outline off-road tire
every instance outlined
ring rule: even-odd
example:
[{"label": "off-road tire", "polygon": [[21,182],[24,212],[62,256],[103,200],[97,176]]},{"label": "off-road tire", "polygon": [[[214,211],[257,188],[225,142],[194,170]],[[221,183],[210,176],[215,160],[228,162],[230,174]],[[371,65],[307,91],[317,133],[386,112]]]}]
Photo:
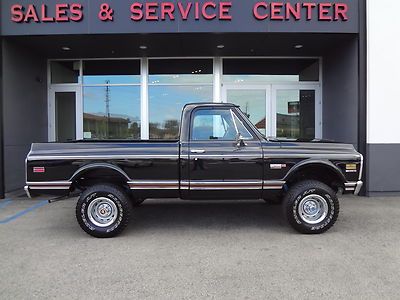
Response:
[{"label": "off-road tire", "polygon": [[[283,206],[284,213],[290,225],[296,230],[301,233],[308,234],[317,234],[325,232],[335,224],[339,214],[339,202],[335,192],[330,187],[323,183],[315,180],[307,180],[298,183],[292,186],[284,197]],[[314,200],[317,203],[321,202],[324,204],[319,207],[325,206],[325,209],[321,210],[326,212],[326,217],[323,213],[318,220],[318,217],[315,220],[309,221],[311,214],[306,214],[307,201],[309,198],[312,207]],[[310,222],[318,222],[312,224]]]},{"label": "off-road tire", "polygon": [[[87,233],[92,236],[100,238],[108,238],[113,237],[121,233],[129,223],[132,211],[132,205],[128,195],[127,195],[123,189],[115,185],[109,184],[96,184],[86,189],[81,195],[76,206],[76,218],[81,228]],[[99,226],[94,223],[96,219],[93,215],[89,216],[89,209],[93,201],[99,201],[99,199],[106,199],[110,205],[108,207],[114,207],[112,218],[110,217],[111,224],[106,223]],[[98,224],[102,224],[99,221]],[[97,209],[93,209],[91,211],[95,210]]]}]

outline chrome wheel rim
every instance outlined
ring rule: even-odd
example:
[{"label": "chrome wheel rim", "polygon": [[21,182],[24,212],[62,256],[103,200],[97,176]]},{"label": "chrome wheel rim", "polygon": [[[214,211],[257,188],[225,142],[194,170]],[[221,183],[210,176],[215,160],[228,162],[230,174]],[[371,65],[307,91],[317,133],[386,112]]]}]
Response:
[{"label": "chrome wheel rim", "polygon": [[298,212],[301,219],[305,222],[309,224],[317,224],[324,220],[327,215],[329,210],[327,200],[323,197],[319,195],[315,194],[310,194],[312,195],[308,195],[301,200],[298,206]]},{"label": "chrome wheel rim", "polygon": [[114,223],[118,216],[118,210],[116,205],[111,199],[104,197],[100,197],[94,199],[89,205],[87,211],[89,220],[95,225],[99,227],[105,227],[109,226]]}]

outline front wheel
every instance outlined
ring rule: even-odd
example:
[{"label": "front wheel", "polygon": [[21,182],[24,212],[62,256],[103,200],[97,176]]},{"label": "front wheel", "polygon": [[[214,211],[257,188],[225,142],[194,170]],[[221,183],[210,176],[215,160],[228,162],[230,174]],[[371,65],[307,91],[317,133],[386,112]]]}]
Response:
[{"label": "front wheel", "polygon": [[285,197],[283,204],[284,208],[284,212],[291,226],[300,233],[313,234],[323,233],[333,226],[337,219],[339,214],[339,202],[335,192],[327,185],[321,182],[312,180],[308,180],[299,183],[290,188]]},{"label": "front wheel", "polygon": [[113,237],[121,233],[128,224],[132,210],[129,198],[121,187],[108,184],[97,184],[86,189],[81,195],[77,203],[76,210],[76,217],[81,228],[87,233],[95,237],[104,238]]}]

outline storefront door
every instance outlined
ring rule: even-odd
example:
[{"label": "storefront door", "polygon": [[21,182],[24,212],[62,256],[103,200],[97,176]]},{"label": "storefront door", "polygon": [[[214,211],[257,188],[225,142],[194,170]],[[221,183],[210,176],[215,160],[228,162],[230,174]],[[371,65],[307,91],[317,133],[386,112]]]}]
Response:
[{"label": "storefront door", "polygon": [[270,137],[272,134],[269,116],[271,115],[271,98],[270,86],[247,85],[243,86],[228,85],[224,85],[222,92],[222,96],[223,102],[233,103],[239,105],[241,110],[247,115],[250,120],[259,130],[263,134]]},{"label": "storefront door", "polygon": [[268,85],[224,85],[222,89],[222,96],[223,102],[229,102],[239,105],[242,111],[248,116],[250,120],[260,131],[263,135],[281,138],[298,139],[313,139],[322,137],[322,109],[320,88],[318,84],[303,85],[282,85],[270,84]]},{"label": "storefront door", "polygon": [[59,87],[55,88],[50,88],[49,100],[49,120],[50,118],[49,127],[49,141],[65,142],[78,139],[82,139],[82,129],[83,119],[81,98],[80,93],[80,89],[76,87]]}]

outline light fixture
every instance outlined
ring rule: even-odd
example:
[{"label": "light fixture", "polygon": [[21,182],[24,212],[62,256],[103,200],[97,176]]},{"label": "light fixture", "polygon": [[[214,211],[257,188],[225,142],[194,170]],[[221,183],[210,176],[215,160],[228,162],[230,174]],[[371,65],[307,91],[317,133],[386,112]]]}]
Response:
[{"label": "light fixture", "polygon": [[296,49],[300,49],[303,48],[303,45],[301,44],[297,44],[293,47]]},{"label": "light fixture", "polygon": [[148,47],[145,45],[141,45],[138,47],[142,50],[146,50]]},{"label": "light fixture", "polygon": [[71,48],[67,46],[63,46],[62,45],[61,50],[66,51],[70,51],[71,49]]},{"label": "light fixture", "polygon": [[217,46],[218,49],[223,49],[225,46],[222,44],[218,45]]}]

